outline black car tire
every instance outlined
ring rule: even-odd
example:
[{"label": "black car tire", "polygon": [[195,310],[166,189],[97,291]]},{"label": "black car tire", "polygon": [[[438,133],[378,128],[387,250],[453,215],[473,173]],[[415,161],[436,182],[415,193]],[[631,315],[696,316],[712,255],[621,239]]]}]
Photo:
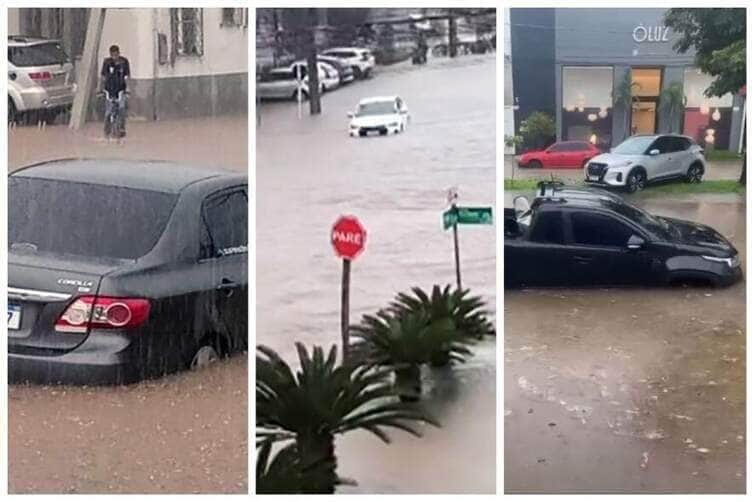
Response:
[{"label": "black car tire", "polygon": [[8,97],[8,122],[11,123],[16,122],[18,113],[12,98]]},{"label": "black car tire", "polygon": [[537,169],[541,169],[543,166],[541,162],[537,160],[531,160],[527,165],[528,168]]},{"label": "black car tire", "polygon": [[698,163],[693,163],[689,168],[686,174],[686,179],[685,177],[687,183],[701,183],[704,174],[704,170],[702,166]]},{"label": "black car tire", "polygon": [[642,170],[638,169],[633,169],[629,174],[626,180],[626,191],[629,193],[634,193],[643,189],[645,185],[646,181],[646,176]]},{"label": "black car tire", "polygon": [[201,369],[220,359],[217,349],[211,345],[207,344],[205,345],[201,345],[194,355],[190,364],[190,368],[193,370]]},{"label": "black car tire", "polygon": [[354,77],[357,79],[362,79],[363,77],[361,70],[358,66],[353,66],[352,69],[353,69]]}]

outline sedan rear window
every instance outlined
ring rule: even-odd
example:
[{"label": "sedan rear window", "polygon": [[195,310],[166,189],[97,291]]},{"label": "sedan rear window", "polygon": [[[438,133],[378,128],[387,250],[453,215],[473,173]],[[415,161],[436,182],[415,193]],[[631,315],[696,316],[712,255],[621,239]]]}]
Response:
[{"label": "sedan rear window", "polygon": [[8,47],[8,57],[11,63],[18,67],[48,66],[51,65],[61,65],[68,62],[69,58],[58,42],[51,42],[49,43],[38,44],[27,46]]},{"label": "sedan rear window", "polygon": [[144,255],[152,249],[163,232],[177,199],[176,194],[101,185],[11,176],[9,180],[9,207],[8,232],[9,244],[42,252],[117,259],[136,259]]}]

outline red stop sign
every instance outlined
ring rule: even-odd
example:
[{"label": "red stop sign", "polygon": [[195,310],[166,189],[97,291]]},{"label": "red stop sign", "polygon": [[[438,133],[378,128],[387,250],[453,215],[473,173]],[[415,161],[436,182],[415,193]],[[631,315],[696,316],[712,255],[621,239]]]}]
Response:
[{"label": "red stop sign", "polygon": [[341,258],[351,260],[355,259],[363,250],[366,242],[366,231],[357,218],[353,216],[341,216],[334,224],[331,231],[331,242],[336,255]]}]

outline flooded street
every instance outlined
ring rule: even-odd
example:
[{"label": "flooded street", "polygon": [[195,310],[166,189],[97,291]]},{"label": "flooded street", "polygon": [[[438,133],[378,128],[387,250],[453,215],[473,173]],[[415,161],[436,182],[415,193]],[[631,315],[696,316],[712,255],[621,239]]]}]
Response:
[{"label": "flooded street", "polygon": [[[746,480],[745,331],[745,281],[724,289],[693,288],[542,290],[505,291],[505,488],[507,493],[531,492],[692,493],[744,493]],[[746,271],[745,206],[743,196],[717,195],[671,198],[642,194],[632,200],[652,213],[700,222],[716,228],[738,248]],[[506,193],[506,206],[515,194]]]},{"label": "flooded street", "polygon": [[[116,387],[70,387],[13,385],[9,387],[9,489],[11,493],[248,493],[247,354],[239,354],[197,372],[187,372],[136,385]],[[81,132],[73,132],[65,126],[19,127],[9,130],[9,170],[49,159],[72,157],[146,159],[169,160],[246,172],[247,164],[247,116],[153,122],[133,122],[128,124],[128,136],[122,145],[102,141],[101,123],[89,123]]]},{"label": "flooded street", "polygon": [[[387,68],[379,67],[373,78],[348,85],[323,97],[323,115],[298,119],[296,102],[263,103],[257,133],[257,342],[276,349],[289,361],[295,360],[294,341],[323,345],[339,344],[340,260],[334,256],[329,240],[330,228],[340,214],[354,214],[367,228],[366,250],[351,266],[351,322],[386,305],[396,293],[417,286],[430,290],[433,284],[454,283],[452,234],[441,229],[447,188],[458,187],[460,205],[495,205],[495,55],[432,60],[425,68],[402,64]],[[477,345],[473,359],[447,373],[427,371],[425,407],[443,424],[442,430],[426,428],[423,439],[391,431],[393,443],[386,446],[369,433],[353,433],[337,440],[338,474],[358,481],[358,487],[341,487],[341,492],[374,493],[493,493],[495,488],[495,362],[494,340]],[[484,297],[492,311],[495,299],[495,234],[492,226],[463,226],[459,230],[463,286]],[[398,95],[407,103],[411,119],[406,133],[387,137],[348,138],[348,114],[363,97]]]}]

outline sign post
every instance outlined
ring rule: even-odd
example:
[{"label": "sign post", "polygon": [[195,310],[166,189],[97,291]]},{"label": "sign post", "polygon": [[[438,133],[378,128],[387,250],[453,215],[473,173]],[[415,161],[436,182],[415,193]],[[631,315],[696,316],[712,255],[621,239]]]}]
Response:
[{"label": "sign post", "polygon": [[461,207],[456,204],[458,197],[457,191],[454,189],[448,190],[448,202],[451,206],[443,214],[443,230],[453,228],[454,252],[456,275],[456,281],[458,290],[462,289],[461,273],[460,268],[460,257],[458,231],[458,224],[493,224],[492,207]]},{"label": "sign post", "polygon": [[341,306],[341,325],[342,357],[343,361],[347,361],[350,342],[349,337],[350,281],[351,261],[357,257],[364,249],[366,238],[366,230],[355,216],[340,216],[331,229],[331,241],[335,254],[342,259]]}]

